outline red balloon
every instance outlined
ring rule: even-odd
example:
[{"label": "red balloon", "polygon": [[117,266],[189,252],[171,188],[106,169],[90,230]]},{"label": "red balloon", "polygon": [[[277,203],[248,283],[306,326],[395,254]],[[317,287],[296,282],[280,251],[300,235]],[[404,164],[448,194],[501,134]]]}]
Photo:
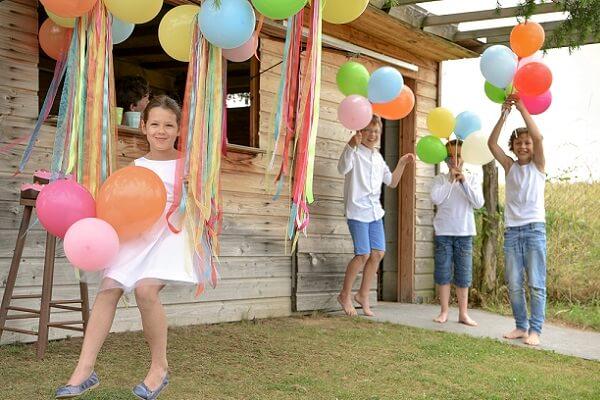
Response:
[{"label": "red balloon", "polygon": [[41,2],[47,10],[59,16],[72,18],[81,16],[87,13],[91,10],[98,0],[40,0]]},{"label": "red balloon", "polygon": [[549,90],[552,83],[552,74],[549,68],[544,64],[540,62],[532,62],[525,65],[520,68],[515,75],[514,82],[514,86],[518,91],[519,93],[531,96],[537,96],[541,95]]},{"label": "red balloon", "polygon": [[39,42],[40,46],[46,54],[55,60],[59,60],[63,53],[67,52],[70,44],[72,29],[63,27],[56,24],[51,19],[46,19],[40,28],[39,33]]}]

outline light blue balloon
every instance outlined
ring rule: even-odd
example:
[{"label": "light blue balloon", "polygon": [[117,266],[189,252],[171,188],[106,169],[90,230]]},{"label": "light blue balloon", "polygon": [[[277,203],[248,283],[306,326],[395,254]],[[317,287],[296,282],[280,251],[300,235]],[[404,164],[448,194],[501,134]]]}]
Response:
[{"label": "light blue balloon", "polygon": [[135,25],[131,23],[123,21],[114,16],[113,15],[111,31],[112,33],[113,44],[118,44],[123,42],[130,37],[134,29]]},{"label": "light blue balloon", "polygon": [[374,71],[369,80],[368,87],[368,98],[373,103],[386,103],[395,99],[399,96],[404,84],[403,78],[400,72],[394,68],[386,66],[387,67],[381,67]]},{"label": "light blue balloon", "polygon": [[455,127],[454,132],[456,136],[462,140],[465,140],[470,134],[480,130],[482,126],[480,117],[476,114],[470,111],[466,111],[459,114],[456,118]]},{"label": "light blue balloon", "polygon": [[481,57],[480,66],[481,72],[488,82],[499,88],[506,88],[512,81],[517,69],[518,61],[517,57],[507,46],[499,45],[495,45],[486,49]]},{"label": "light blue balloon", "polygon": [[236,48],[247,42],[253,34],[256,20],[254,10],[250,3],[246,0],[220,0],[220,6],[215,5],[216,0],[208,0],[203,3],[199,14],[201,31],[209,42],[216,46],[226,49]]}]

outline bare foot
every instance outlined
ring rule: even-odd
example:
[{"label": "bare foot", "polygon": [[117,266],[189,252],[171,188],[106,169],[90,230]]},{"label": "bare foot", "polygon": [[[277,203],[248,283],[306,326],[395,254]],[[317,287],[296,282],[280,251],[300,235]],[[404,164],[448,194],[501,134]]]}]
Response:
[{"label": "bare foot", "polygon": [[528,332],[520,329],[515,329],[510,332],[504,334],[503,337],[507,339],[511,339],[526,338],[528,337]]},{"label": "bare foot", "polygon": [[354,295],[354,300],[359,304],[362,306],[363,312],[365,316],[374,316],[375,314],[371,311],[369,303],[368,296],[364,297],[357,293],[358,294]]},{"label": "bare foot", "polygon": [[458,322],[472,327],[478,326],[478,323],[470,318],[469,316],[465,314],[466,315],[460,316]]},{"label": "bare foot", "polygon": [[89,378],[93,371],[93,367],[81,367],[78,365],[66,385],[77,386],[81,384],[86,380]]},{"label": "bare foot", "polygon": [[437,318],[434,318],[433,321],[438,323],[442,324],[447,322],[448,315],[448,311],[444,312],[440,312],[440,313]]},{"label": "bare foot", "polygon": [[538,333],[531,331],[533,332],[529,333],[528,337],[525,338],[523,342],[528,345],[533,346],[538,346],[540,343],[540,337]]},{"label": "bare foot", "polygon": [[163,368],[156,367],[156,368],[151,367],[147,375],[144,380],[144,384],[152,391],[154,391],[159,388],[163,381],[163,380],[167,374],[167,369]]},{"label": "bare foot", "polygon": [[357,312],[352,303],[349,296],[342,297],[341,293],[340,295],[337,296],[337,300],[338,302],[342,307],[346,315],[351,317],[359,315],[357,313]]}]

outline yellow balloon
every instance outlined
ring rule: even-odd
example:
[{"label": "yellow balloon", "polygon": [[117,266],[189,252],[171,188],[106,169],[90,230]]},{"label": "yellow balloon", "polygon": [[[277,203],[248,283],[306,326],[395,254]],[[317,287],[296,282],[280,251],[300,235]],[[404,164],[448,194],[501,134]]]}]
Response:
[{"label": "yellow balloon", "polygon": [[197,15],[201,7],[194,5],[181,5],[170,10],[165,14],[160,23],[158,31],[159,40],[162,47],[169,56],[177,60],[188,63],[190,54],[190,47],[192,40],[193,28]]},{"label": "yellow balloon", "polygon": [[451,135],[454,130],[455,126],[455,118],[453,114],[447,108],[439,107],[434,109],[428,114],[427,121],[427,125],[430,132],[434,135],[440,138],[447,138]]},{"label": "yellow balloon", "polygon": [[163,4],[163,0],[103,0],[104,4],[113,15],[123,21],[138,24],[144,23],[149,21],[156,17],[162,8]]},{"label": "yellow balloon", "polygon": [[73,28],[75,24],[75,18],[63,17],[57,15],[47,10],[46,9],[46,14],[47,12],[49,18],[56,24],[63,27],[69,28]]},{"label": "yellow balloon", "polygon": [[324,2],[323,13],[323,19],[328,22],[335,24],[343,24],[348,23],[358,18],[365,10],[369,4],[369,0],[327,0]]}]

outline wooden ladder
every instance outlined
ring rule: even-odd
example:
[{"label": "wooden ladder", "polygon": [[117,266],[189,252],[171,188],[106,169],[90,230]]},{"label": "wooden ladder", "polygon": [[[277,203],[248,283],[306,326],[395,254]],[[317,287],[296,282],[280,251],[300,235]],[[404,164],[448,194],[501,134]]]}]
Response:
[{"label": "wooden ladder", "polygon": [[[8,331],[37,336],[37,359],[43,359],[48,343],[48,333],[50,327],[85,332],[89,316],[88,284],[80,281],[80,298],[71,300],[52,300],[52,292],[55,261],[56,237],[47,232],[46,237],[43,280],[41,294],[33,294],[13,295],[14,290],[22,255],[31,218],[39,192],[30,189],[21,191],[20,203],[24,209],[19,231],[0,309],[0,338],[4,331]],[[50,322],[50,314],[52,308],[79,312],[83,315],[81,320],[57,322]],[[13,320],[29,319],[32,318],[39,318],[39,326],[37,332],[29,330],[6,326],[6,321]],[[40,299],[40,310],[12,305],[11,300]],[[47,184],[49,180],[42,178],[34,177],[34,183]],[[17,312],[9,315],[9,311]]]}]

